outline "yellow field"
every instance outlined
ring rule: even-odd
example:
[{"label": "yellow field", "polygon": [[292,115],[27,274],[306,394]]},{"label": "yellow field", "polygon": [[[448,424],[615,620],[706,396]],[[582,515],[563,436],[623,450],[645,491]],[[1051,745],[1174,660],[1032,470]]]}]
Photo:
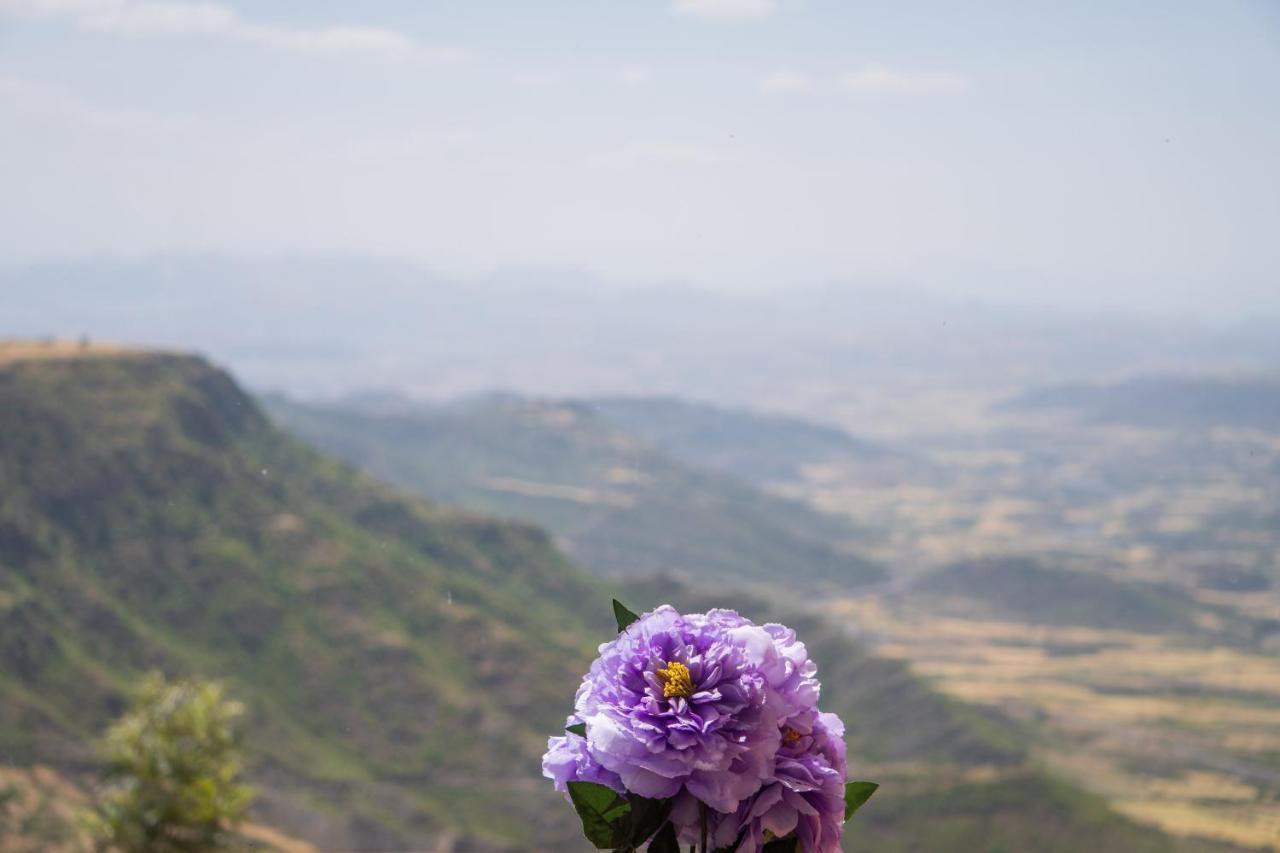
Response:
[{"label": "yellow field", "polygon": [[880,636],[879,652],[912,662],[914,669],[951,695],[967,701],[995,706],[1038,733],[1037,758],[1062,775],[1104,796],[1127,815],[1175,833],[1222,839],[1251,848],[1280,849],[1280,804],[1276,789],[1280,774],[1280,658],[1225,648],[1197,648],[1166,637],[1082,628],[1060,628],[903,614],[868,596],[832,603],[833,613],[856,630]]},{"label": "yellow field", "polygon": [[21,340],[0,340],[0,365],[13,362],[36,360],[53,360],[139,354],[147,351],[140,348],[107,343],[53,339],[43,341]]}]

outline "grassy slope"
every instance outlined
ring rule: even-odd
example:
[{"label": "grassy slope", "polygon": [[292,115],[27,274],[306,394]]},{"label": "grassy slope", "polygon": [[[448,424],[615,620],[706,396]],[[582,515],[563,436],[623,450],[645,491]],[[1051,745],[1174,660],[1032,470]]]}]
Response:
[{"label": "grassy slope", "polygon": [[846,847],[888,853],[927,853],[944,850],[996,853],[1077,853],[1081,851],[1130,853],[1205,853],[1235,849],[1213,843],[1171,838],[1122,818],[1110,810],[1103,800],[1040,773],[1030,771],[951,786],[905,786],[887,809],[863,808],[846,839]]},{"label": "grassy slope", "polygon": [[306,406],[272,398],[269,411],[301,436],[387,480],[447,502],[531,519],[555,532],[574,556],[594,570],[613,575],[672,572],[739,581],[772,580],[783,565],[793,580],[845,586],[879,578],[880,570],[841,545],[857,535],[842,521],[756,490],[722,474],[685,465],[610,426],[580,406],[497,399],[443,407],[420,406],[392,412],[363,410],[356,406]]},{"label": "grassy slope", "polygon": [[[605,596],[561,561],[532,528],[451,513],[403,498],[277,433],[226,377],[194,358],[127,357],[5,366],[0,372],[0,748],[7,761],[84,766],[87,741],[120,706],[123,690],[136,673],[150,667],[225,677],[249,704],[254,776],[266,796],[257,818],[334,847],[423,847],[442,837],[465,836],[470,845],[573,850],[569,812],[537,777],[536,760],[546,732],[555,731],[596,640],[608,635]],[[1072,789],[1047,782],[1025,765],[1017,734],[1002,719],[942,699],[896,663],[879,660],[811,618],[746,601],[742,608],[759,619],[783,617],[802,631],[823,668],[827,704],[848,719],[854,762],[924,762],[925,771],[894,779],[864,813],[860,830],[877,850],[1038,850],[1035,840],[1062,839],[1054,849],[1167,850],[1170,840],[1122,820]],[[630,591],[637,607],[671,597],[688,608],[720,603],[656,583]],[[956,767],[1002,767],[994,783],[954,776]],[[487,820],[482,809],[495,798],[508,804],[508,819]]]},{"label": "grassy slope", "polygon": [[750,482],[763,483],[798,479],[804,466],[830,462],[838,458],[882,459],[896,454],[885,447],[856,439],[841,430],[791,417],[733,409],[663,397],[606,397],[584,400],[581,405],[625,431],[682,460],[729,472]]},{"label": "grassy slope", "polygon": [[[605,613],[608,600],[557,555],[541,531],[412,502],[278,433],[225,375],[192,358],[158,356],[15,363],[0,370],[0,754],[13,761],[84,762],[88,740],[121,705],[122,693],[136,674],[151,667],[227,678],[251,709],[251,744],[266,818],[332,846],[404,847],[444,835],[472,837],[482,844],[527,849],[538,833],[568,828],[534,778],[545,734],[561,724],[594,636],[578,611]],[[508,819],[489,820],[476,791],[516,798]]]},{"label": "grassy slope", "polygon": [[1111,579],[1107,576],[1045,566],[1031,559],[991,558],[954,564],[926,576],[914,585],[907,599],[915,605],[935,605],[945,611],[983,618],[998,618],[1044,625],[1076,625],[1108,629],[1170,633],[1198,633],[1197,617],[1204,609],[1190,595],[1174,587]]}]

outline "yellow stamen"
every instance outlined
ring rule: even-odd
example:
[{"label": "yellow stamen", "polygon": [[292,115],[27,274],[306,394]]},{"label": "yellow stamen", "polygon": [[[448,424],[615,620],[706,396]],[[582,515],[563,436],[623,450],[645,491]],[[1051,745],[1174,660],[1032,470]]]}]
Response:
[{"label": "yellow stamen", "polygon": [[678,697],[687,699],[693,695],[694,691],[690,671],[686,665],[680,662],[674,662],[668,661],[666,668],[657,669],[656,674],[663,684],[664,698]]},{"label": "yellow stamen", "polygon": [[788,727],[783,731],[782,741],[784,745],[791,745],[797,742],[801,739],[802,735],[792,728]]}]

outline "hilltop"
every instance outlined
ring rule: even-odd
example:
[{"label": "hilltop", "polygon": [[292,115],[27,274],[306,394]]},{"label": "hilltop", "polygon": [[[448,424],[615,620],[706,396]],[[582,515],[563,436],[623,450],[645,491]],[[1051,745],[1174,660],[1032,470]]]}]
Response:
[{"label": "hilltop", "polygon": [[[406,498],[278,432],[228,376],[195,357],[94,352],[90,357],[9,360],[0,370],[0,754],[13,763],[44,762],[75,770],[88,764],[90,740],[119,707],[135,675],[152,668],[224,678],[248,706],[254,781],[264,790],[260,818],[333,848],[417,847],[443,838],[466,839],[475,847],[521,849],[570,829],[541,786],[530,786],[547,732],[557,730],[593,643],[589,613],[606,613],[608,599],[563,559],[538,528],[447,510]],[[496,820],[477,790],[512,802]]]},{"label": "hilltop", "polygon": [[93,342],[86,338],[71,340],[55,338],[47,338],[42,340],[0,339],[0,366],[20,362],[78,360],[98,358],[141,357],[151,353],[147,349],[114,343]]}]

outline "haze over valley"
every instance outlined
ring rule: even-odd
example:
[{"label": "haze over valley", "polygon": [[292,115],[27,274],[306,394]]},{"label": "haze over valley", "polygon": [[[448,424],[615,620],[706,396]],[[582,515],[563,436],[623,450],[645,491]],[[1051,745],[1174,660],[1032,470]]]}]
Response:
[{"label": "haze over valley", "polygon": [[[1041,767],[1136,825],[1192,842],[1268,846],[1280,822],[1280,669],[1273,660],[1280,643],[1280,369],[1271,340],[1244,323],[1224,326],[1130,315],[1105,320],[857,290],[829,290],[782,302],[767,295],[593,290],[580,285],[448,283],[402,267],[399,284],[386,280],[387,265],[228,261],[212,264],[224,286],[173,277],[204,268],[205,258],[174,258],[120,267],[95,300],[91,284],[58,268],[10,273],[23,334],[75,326],[154,346],[192,346],[240,368],[260,390],[260,403],[281,428],[407,492],[434,502],[536,524],[581,568],[638,595],[722,595],[779,602],[827,622],[835,641],[853,643],[879,667],[898,662],[965,708],[984,740],[956,762],[950,735],[894,753],[880,753],[877,737],[913,739],[890,699],[884,729],[866,744],[868,768],[914,792],[928,775],[930,796]],[[11,351],[17,375],[113,358],[91,338],[50,345],[37,337]],[[974,820],[989,834],[1005,809],[1030,817],[986,788],[976,812],[938,833],[944,847],[958,843]],[[913,806],[890,790],[882,826],[867,818],[880,846],[920,841],[897,817]],[[388,838],[413,839],[414,825],[374,818]],[[873,681],[844,685],[872,704],[888,700]],[[323,283],[339,269],[363,282],[357,290]],[[382,837],[349,827],[351,844]],[[309,288],[301,275],[324,268],[319,284]]]}]

